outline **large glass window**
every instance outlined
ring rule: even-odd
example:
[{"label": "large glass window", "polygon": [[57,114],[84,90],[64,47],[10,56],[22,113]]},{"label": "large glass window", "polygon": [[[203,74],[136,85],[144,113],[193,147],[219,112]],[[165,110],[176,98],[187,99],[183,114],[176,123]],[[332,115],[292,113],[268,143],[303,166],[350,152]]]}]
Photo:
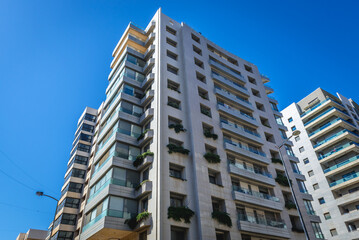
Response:
[{"label": "large glass window", "polygon": [[91,146],[89,145],[87,145],[80,143],[77,145],[77,150],[82,151],[89,153],[91,149]]},{"label": "large glass window", "polygon": [[122,101],[120,104],[120,108],[119,110],[126,113],[139,117],[143,114],[143,110],[142,108],[125,101]]},{"label": "large glass window", "polygon": [[94,131],[94,126],[84,123],[83,122],[82,129],[84,131],[85,131],[93,133]]},{"label": "large glass window", "polygon": [[303,200],[304,202],[305,207],[308,214],[313,215],[315,215],[315,212],[311,203],[311,201],[305,200]]},{"label": "large glass window", "polygon": [[84,116],[84,119],[92,122],[96,122],[96,116],[88,113],[87,112]]},{"label": "large glass window", "polygon": [[314,230],[315,235],[317,239],[324,239],[324,236],[321,230],[319,223],[311,222],[313,230]]}]

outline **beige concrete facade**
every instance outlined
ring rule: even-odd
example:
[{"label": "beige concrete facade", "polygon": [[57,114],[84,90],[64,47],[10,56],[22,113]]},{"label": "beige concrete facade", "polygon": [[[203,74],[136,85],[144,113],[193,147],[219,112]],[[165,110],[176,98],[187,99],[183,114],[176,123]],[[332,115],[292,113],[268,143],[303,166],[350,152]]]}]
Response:
[{"label": "beige concrete facade", "polygon": [[313,206],[322,223],[320,225],[325,238],[328,239],[358,239],[359,217],[358,213],[359,207],[359,160],[358,149],[359,137],[358,133],[359,129],[358,106],[354,101],[339,94],[336,96],[319,88],[310,94],[297,103],[293,103],[282,111],[283,115],[283,120],[288,129],[289,135],[294,127],[301,132],[300,136],[293,141],[294,145],[293,150],[300,160],[298,164],[300,170],[305,176],[307,180],[306,184],[308,191],[314,198]]},{"label": "beige concrete facade", "polygon": [[[89,157],[88,164],[83,166],[75,165],[70,158],[67,176],[72,168],[86,169],[86,178],[66,177],[61,202],[69,197],[81,199],[79,208],[72,209],[65,207],[56,214],[50,239],[58,239],[60,233],[68,236],[61,239],[123,239],[174,240],[241,239],[245,240],[296,239],[305,239],[298,212],[293,205],[293,197],[286,183],[283,165],[274,161],[280,157],[277,146],[284,142],[289,149],[293,144],[282,136],[287,129],[280,120],[282,115],[276,107],[277,101],[266,96],[274,91],[266,84],[270,79],[261,75],[255,65],[232,54],[213,43],[185,24],[177,22],[162,13],[160,8],[144,30],[130,23],[114,50],[106,99],[97,110],[88,108],[85,112],[96,116],[89,153],[73,152],[71,158],[78,155]],[[300,191],[297,180],[306,180],[299,172],[288,171],[310,239],[316,239],[310,222],[320,222],[319,218],[305,208],[303,200],[312,201],[311,195]],[[300,161],[282,148],[283,160],[287,166]],[[72,225],[63,223],[63,213],[77,214],[76,223]],[[84,185],[81,193],[69,191],[66,186],[70,182]],[[136,223],[135,217],[145,216]],[[134,221],[134,226],[128,225],[128,220]],[[74,150],[78,142],[74,140]],[[190,221],[184,221],[187,215]]]},{"label": "beige concrete facade", "polygon": [[47,231],[34,229],[29,229],[27,233],[20,233],[16,239],[17,240],[45,240],[47,235]]}]

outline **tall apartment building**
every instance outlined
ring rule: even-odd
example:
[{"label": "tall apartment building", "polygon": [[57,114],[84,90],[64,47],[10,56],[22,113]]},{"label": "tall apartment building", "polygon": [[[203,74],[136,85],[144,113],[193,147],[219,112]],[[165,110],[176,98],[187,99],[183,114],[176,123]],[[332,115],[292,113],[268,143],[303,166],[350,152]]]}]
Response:
[{"label": "tall apartment building", "polygon": [[[87,108],[80,119],[56,216],[47,239],[122,239],[176,240],[241,239],[245,240],[294,239],[305,239],[302,226],[282,163],[293,167],[288,172],[310,239],[315,239],[318,235],[320,218],[314,214],[311,206],[312,196],[303,191],[305,177],[298,172],[295,164],[299,161],[291,150],[292,143],[285,136],[286,127],[281,122],[282,115],[277,108],[277,101],[266,96],[274,91],[266,84],[270,79],[261,75],[255,65],[228,52],[210,41],[184,23],[178,23],[158,11],[144,30],[130,23],[113,51],[113,58],[105,100],[98,110]],[[284,141],[282,161],[277,147]]]},{"label": "tall apartment building", "polygon": [[282,111],[284,123],[288,128],[288,133],[295,130],[299,130],[301,134],[295,138],[294,145],[294,152],[300,159],[299,168],[307,178],[306,184],[308,191],[314,198],[313,205],[314,209],[320,217],[322,222],[320,225],[326,239],[358,239],[359,235],[357,229],[359,226],[359,189],[359,137],[358,133],[359,125],[359,107],[354,101],[339,94],[335,96],[319,88],[310,94],[297,103],[293,103]]}]

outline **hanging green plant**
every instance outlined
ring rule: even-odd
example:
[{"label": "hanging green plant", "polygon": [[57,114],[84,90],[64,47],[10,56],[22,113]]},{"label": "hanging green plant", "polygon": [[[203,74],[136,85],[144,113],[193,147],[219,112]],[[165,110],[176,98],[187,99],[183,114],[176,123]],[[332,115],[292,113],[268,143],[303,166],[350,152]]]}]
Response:
[{"label": "hanging green plant", "polygon": [[180,131],[186,132],[186,130],[183,126],[182,124],[170,124],[169,127],[171,129],[175,129],[173,130],[177,133],[182,132]]},{"label": "hanging green plant", "polygon": [[168,209],[168,219],[172,218],[173,219],[176,221],[180,221],[183,219],[185,223],[190,223],[190,220],[195,213],[190,208],[183,206],[179,207],[175,207],[171,206]]},{"label": "hanging green plant", "polygon": [[204,158],[210,163],[219,163],[221,160],[219,155],[209,152],[208,152],[204,154]]},{"label": "hanging green plant", "polygon": [[168,144],[167,146],[169,150],[168,149],[168,153],[177,152],[183,154],[188,155],[190,151],[189,150],[182,147],[183,146],[178,146],[174,144]]},{"label": "hanging green plant", "polygon": [[226,225],[229,227],[232,227],[232,222],[230,217],[228,213],[220,211],[216,211],[212,212],[212,218],[216,219],[219,223]]}]

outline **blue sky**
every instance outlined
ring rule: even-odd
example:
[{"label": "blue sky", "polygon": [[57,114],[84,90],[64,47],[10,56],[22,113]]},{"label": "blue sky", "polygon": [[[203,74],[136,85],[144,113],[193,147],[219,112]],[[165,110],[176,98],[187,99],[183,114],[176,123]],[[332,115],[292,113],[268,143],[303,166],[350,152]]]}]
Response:
[{"label": "blue sky", "polygon": [[[0,179],[2,190],[0,202],[0,239],[15,239],[19,232],[32,228],[46,229],[53,217],[55,201],[35,196],[33,189],[39,189],[59,197],[78,117],[86,106],[97,108],[104,99],[112,51],[130,20],[144,28],[158,8],[162,6],[163,12],[179,22],[185,22],[214,42],[231,52],[257,65],[260,71],[270,77],[280,109],[299,99],[320,86],[333,94],[338,91],[345,96],[357,99],[357,71],[359,51],[359,38],[357,10],[359,2],[355,1],[225,1],[216,2],[204,1],[171,1],[72,0],[50,1],[0,0],[0,104],[2,110],[0,120]],[[2,171],[18,180],[21,184],[7,177]]]}]

